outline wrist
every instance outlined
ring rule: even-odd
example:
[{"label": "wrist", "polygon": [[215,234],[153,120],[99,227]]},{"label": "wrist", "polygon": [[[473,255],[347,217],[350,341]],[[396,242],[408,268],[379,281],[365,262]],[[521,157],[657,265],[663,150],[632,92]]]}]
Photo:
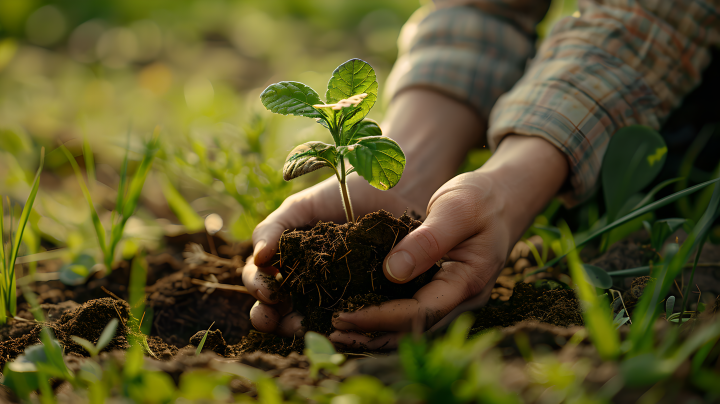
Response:
[{"label": "wrist", "polygon": [[566,155],[545,139],[534,137],[515,135],[510,135],[505,137],[494,154],[485,165],[475,172],[479,175],[490,178],[494,184],[494,189],[501,193],[506,213],[506,217],[512,229],[512,236],[515,240],[519,239],[536,215],[540,213],[558,192],[566,180],[569,173],[569,167]]},{"label": "wrist", "polygon": [[477,146],[484,141],[485,124],[469,106],[432,90],[420,88],[410,88],[398,94],[391,105],[386,118],[382,125],[385,135],[398,142],[406,156],[406,165],[403,177],[395,188],[395,192],[400,193],[404,197],[426,205],[433,193],[446,182],[455,176],[469,149]]}]

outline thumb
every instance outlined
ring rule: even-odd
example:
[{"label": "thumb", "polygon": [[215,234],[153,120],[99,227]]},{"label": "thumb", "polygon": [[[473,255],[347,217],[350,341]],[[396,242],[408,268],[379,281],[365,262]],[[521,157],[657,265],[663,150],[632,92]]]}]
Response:
[{"label": "thumb", "polygon": [[472,201],[462,190],[452,190],[437,197],[432,201],[427,218],[421,226],[407,235],[388,255],[383,264],[383,270],[390,281],[396,283],[405,283],[424,273],[445,255],[459,244],[478,233],[478,222],[477,201]]}]

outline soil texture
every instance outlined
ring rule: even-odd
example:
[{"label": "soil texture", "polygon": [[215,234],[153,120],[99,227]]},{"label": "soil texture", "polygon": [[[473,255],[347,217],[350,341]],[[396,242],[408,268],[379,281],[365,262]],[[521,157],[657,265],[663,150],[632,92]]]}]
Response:
[{"label": "soil texture", "polygon": [[533,320],[558,326],[567,327],[578,325],[584,325],[578,300],[573,290],[558,288],[552,289],[544,287],[536,288],[533,284],[523,283],[516,283],[513,292],[507,303],[492,303],[475,312],[476,319],[470,334],[475,334],[491,328],[502,327],[508,327],[525,320]]},{"label": "soil texture", "polygon": [[291,293],[294,307],[305,315],[304,325],[306,329],[326,334],[334,331],[331,322],[333,312],[341,310],[357,310],[366,306],[379,304],[386,300],[412,297],[417,290],[430,281],[439,268],[437,266],[406,284],[395,284],[386,279],[382,269],[383,260],[396,244],[422,223],[405,214],[397,219],[389,213],[381,210],[365,216],[356,223],[336,224],[329,222],[320,222],[309,230],[297,230],[284,233],[281,237],[277,265],[283,277],[281,288]]}]

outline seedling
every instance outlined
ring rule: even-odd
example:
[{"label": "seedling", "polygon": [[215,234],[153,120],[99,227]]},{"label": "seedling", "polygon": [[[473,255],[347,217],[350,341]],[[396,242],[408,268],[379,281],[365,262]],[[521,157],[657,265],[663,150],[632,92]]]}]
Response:
[{"label": "seedling", "polygon": [[305,334],[305,348],[303,353],[307,356],[310,362],[310,374],[313,379],[317,378],[319,370],[324,369],[332,373],[336,373],[339,369],[339,367],[346,359],[344,355],[337,353],[332,343],[324,336],[314,332],[310,331]]},{"label": "seedling", "polygon": [[[322,101],[316,91],[301,82],[285,81],[273,84],[266,88],[261,95],[262,104],[273,113],[310,117],[330,131],[335,144],[312,141],[295,147],[287,156],[283,169],[283,178],[287,181],[324,167],[331,167],[339,181],[347,222],[355,221],[346,181],[348,175],[355,171],[377,189],[387,190],[395,186],[399,181],[405,166],[405,156],[399,145],[391,139],[383,136],[380,128],[376,122],[365,118],[377,99],[378,85],[375,72],[369,64],[359,59],[351,59],[335,69],[328,83],[326,94],[327,104]],[[345,157],[353,167],[346,168]]]},{"label": "seedling", "polygon": [[39,167],[32,185],[30,193],[23,208],[17,227],[14,240],[13,239],[13,226],[12,222],[13,212],[9,198],[8,201],[8,206],[10,213],[10,226],[9,249],[6,254],[4,235],[4,211],[2,198],[0,196],[0,271],[2,271],[0,278],[0,325],[7,323],[7,313],[14,317],[17,313],[15,263],[18,256],[19,248],[23,238],[23,234],[31,212],[33,204],[39,188],[40,176],[44,162],[44,147],[41,151]]},{"label": "seedling", "polygon": [[111,341],[115,334],[118,323],[118,318],[113,318],[105,327],[98,340],[97,345],[85,339],[78,336],[71,336],[71,339],[84,348],[92,357],[96,357]]},{"label": "seedling", "polygon": [[[154,158],[159,146],[159,128],[156,128],[152,139],[146,147],[144,156],[135,174],[129,182],[127,173],[128,161],[128,151],[125,156],[120,176],[120,181],[115,208],[111,216],[111,224],[110,239],[106,241],[107,234],[96,210],[89,191],[78,165],[70,151],[63,145],[59,146],[70,163],[75,173],[84,196],[89,206],[92,221],[103,256],[103,261],[107,270],[111,272],[116,248],[122,238],[125,226],[128,220],[134,213],[139,202],[140,194],[151,167]],[[92,163],[92,151],[87,143],[83,148],[84,158],[87,166]],[[87,170],[93,172],[94,168]]]},{"label": "seedling", "polygon": [[196,350],[195,356],[199,356],[203,348],[210,330],[214,324],[214,322],[213,322],[203,336]]}]

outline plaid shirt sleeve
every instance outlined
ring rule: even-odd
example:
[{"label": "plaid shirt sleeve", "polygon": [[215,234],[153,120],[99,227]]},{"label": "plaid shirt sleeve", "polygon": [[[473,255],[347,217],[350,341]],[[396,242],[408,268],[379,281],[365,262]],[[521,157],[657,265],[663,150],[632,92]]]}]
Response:
[{"label": "plaid shirt sleeve", "polygon": [[[720,0],[579,0],[580,18],[568,17],[558,22],[523,75],[525,60],[532,55],[531,33],[526,31],[536,14],[525,11],[525,19],[514,19],[481,7],[469,7],[468,4],[493,3],[479,1],[439,8],[419,24],[416,35],[398,79],[399,87],[422,85],[437,89],[473,106],[481,116],[489,115],[488,144],[494,149],[505,135],[514,134],[543,137],[566,153],[571,168],[570,191],[562,195],[566,204],[570,206],[590,196],[596,190],[603,156],[610,138],[619,128],[640,123],[658,129],[673,108],[678,106],[684,96],[699,84],[702,70],[710,63],[709,47],[720,45]],[[475,54],[476,65],[458,63],[461,58],[451,57],[454,49]],[[483,45],[472,48],[453,38],[462,37],[461,33]],[[518,6],[521,0],[509,0],[502,3]],[[432,50],[433,41],[442,45]]]},{"label": "plaid shirt sleeve", "polygon": [[441,92],[470,105],[487,121],[492,107],[500,96],[510,90],[522,75],[528,60],[534,52],[535,26],[543,17],[549,6],[550,0],[435,0],[435,8],[420,21],[416,22],[418,15],[413,16],[403,29],[399,42],[400,55],[388,80],[388,94],[393,95],[408,87],[421,86]]}]

